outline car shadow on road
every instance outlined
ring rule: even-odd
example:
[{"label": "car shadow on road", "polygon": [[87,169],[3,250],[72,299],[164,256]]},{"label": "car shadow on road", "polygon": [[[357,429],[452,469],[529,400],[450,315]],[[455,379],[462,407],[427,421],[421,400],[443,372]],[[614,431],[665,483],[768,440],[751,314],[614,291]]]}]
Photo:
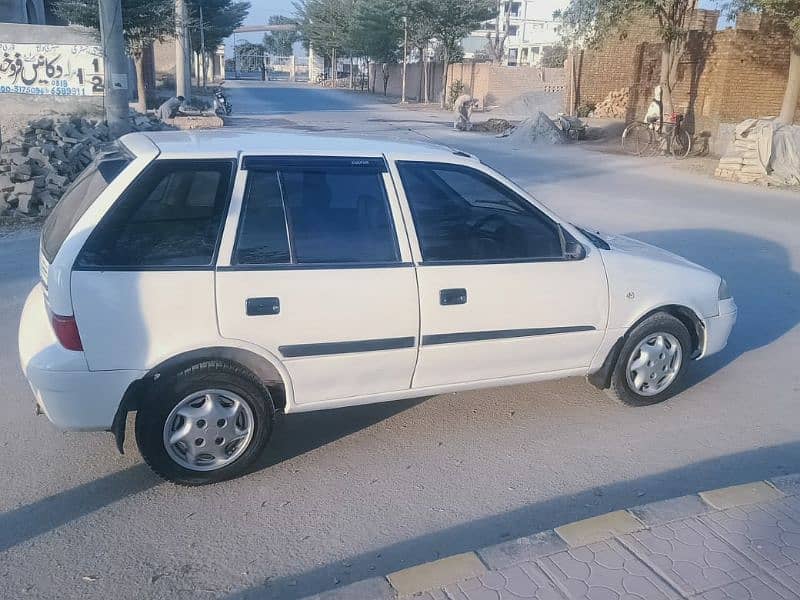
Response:
[{"label": "car shadow on road", "polygon": [[[269,579],[263,584],[228,595],[228,600],[298,598],[317,593],[356,581],[385,574],[442,557],[472,550],[546,530],[574,520],[646,503],[785,474],[800,465],[800,441],[723,456],[637,479],[620,481],[600,489],[589,489],[522,506],[513,510],[443,528],[425,535],[401,541],[387,546],[374,548],[362,554],[343,558],[307,571],[276,579]],[[380,523],[363,523],[363,528],[379,530]]]},{"label": "car shadow on road", "polygon": [[0,555],[7,550],[26,541],[51,531],[121,500],[154,487],[161,482],[144,464],[138,464],[128,468],[47,497],[4,513],[0,514]]},{"label": "car shadow on road", "polygon": [[418,398],[376,404],[285,415],[278,415],[278,422],[266,451],[249,472],[253,473],[268,468],[334,442],[358,431],[363,430],[424,402],[427,398]]},{"label": "car shadow on road", "polygon": [[724,277],[739,308],[738,318],[726,348],[721,352],[699,362],[688,371],[687,383],[690,385],[701,381],[748,352],[768,345],[792,330],[800,321],[800,275],[792,267],[791,258],[786,248],[774,241],[735,231],[714,229],[678,229],[634,232],[626,235],[673,252],[710,269]]}]

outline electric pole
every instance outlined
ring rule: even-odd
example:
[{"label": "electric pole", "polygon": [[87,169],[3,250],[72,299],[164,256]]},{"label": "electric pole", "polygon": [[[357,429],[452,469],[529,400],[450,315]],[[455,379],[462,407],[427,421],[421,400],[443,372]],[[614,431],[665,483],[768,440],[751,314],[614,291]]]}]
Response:
[{"label": "electric pole", "polygon": [[205,90],[206,86],[206,52],[205,48],[204,25],[203,8],[202,4],[199,5],[200,27],[201,57],[202,81],[202,86]]},{"label": "electric pole", "polygon": [[175,0],[175,17],[176,29],[175,33],[176,83],[176,96],[182,96],[188,101],[191,96],[191,61],[188,30],[188,15],[185,0]]},{"label": "electric pole", "polygon": [[406,83],[407,57],[408,29],[408,19],[404,15],[403,19],[404,29],[403,61],[402,76],[402,82],[401,103],[406,103]]},{"label": "electric pole", "polygon": [[129,106],[128,71],[128,61],[125,51],[122,21],[122,13],[120,0],[99,0],[99,9],[101,40],[104,57],[104,90],[105,96],[104,103],[106,120],[113,136],[118,136],[128,132],[130,128],[128,121]]}]

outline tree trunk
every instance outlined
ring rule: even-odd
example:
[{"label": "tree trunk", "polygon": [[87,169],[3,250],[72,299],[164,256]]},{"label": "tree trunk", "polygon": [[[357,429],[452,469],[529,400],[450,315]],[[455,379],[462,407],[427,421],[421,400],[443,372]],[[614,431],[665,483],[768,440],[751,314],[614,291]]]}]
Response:
[{"label": "tree trunk", "polygon": [[337,83],[337,79],[338,71],[336,63],[336,49],[332,48],[331,70],[332,74],[332,87],[335,88]]},{"label": "tree trunk", "polygon": [[[424,101],[426,104],[429,103],[429,75],[430,61],[426,61],[423,56],[423,60],[422,64],[424,73]],[[425,48],[427,51],[427,43]]]},{"label": "tree trunk", "polygon": [[143,61],[143,52],[136,52],[134,55],[134,62],[136,79],[137,93],[137,99],[136,110],[142,113],[146,113],[146,94],[144,78]]},{"label": "tree trunk", "polygon": [[446,106],[447,94],[447,82],[449,66],[449,53],[445,44],[443,51],[443,72],[441,77],[442,87],[440,106],[443,110]]},{"label": "tree trunk", "polygon": [[383,92],[385,97],[387,94],[387,90],[389,78],[390,76],[388,63],[382,63],[383,87]]},{"label": "tree trunk", "polygon": [[792,124],[800,95],[800,48],[792,44],[790,52],[790,59],[787,83],[780,113],[777,122],[784,124]]},{"label": "tree trunk", "polygon": [[353,63],[353,57],[351,53],[349,63],[350,67],[349,82],[349,89],[353,90],[354,86],[354,82]]},{"label": "tree trunk", "polygon": [[419,55],[419,64],[418,62],[420,68],[419,73],[419,80],[417,98],[418,103],[422,102],[423,87],[424,73],[424,57],[423,53],[425,48],[421,46],[417,48]]},{"label": "tree trunk", "polygon": [[660,76],[659,83],[662,89],[662,110],[664,119],[674,111],[674,107],[672,99],[672,82],[670,77],[672,69],[673,59],[673,45],[665,42],[662,47]]},{"label": "tree trunk", "polygon": [[202,85],[204,89],[207,87],[207,58],[206,53],[202,53]]}]

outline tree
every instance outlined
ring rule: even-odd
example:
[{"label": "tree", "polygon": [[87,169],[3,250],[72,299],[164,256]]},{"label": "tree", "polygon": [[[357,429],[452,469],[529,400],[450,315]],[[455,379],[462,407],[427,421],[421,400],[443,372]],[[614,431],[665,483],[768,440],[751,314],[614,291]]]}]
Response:
[{"label": "tree", "polygon": [[563,67],[567,57],[568,51],[564,44],[554,44],[556,45],[545,47],[543,50],[541,60],[541,66],[545,67],[558,68]]},{"label": "tree", "polygon": [[571,0],[566,8],[557,12],[553,15],[561,21],[565,30],[570,32],[575,39],[582,40],[589,46],[596,45],[613,33],[625,35],[626,26],[634,15],[648,14],[655,18],[658,24],[658,34],[662,41],[661,60],[659,83],[662,89],[662,101],[666,113],[674,112],[672,93],[676,81],[678,62],[684,50],[688,34],[688,21],[697,4],[697,0]]},{"label": "tree", "polygon": [[[486,50],[492,62],[497,63],[501,62],[503,58],[505,49],[505,43],[508,36],[511,12],[509,3],[504,0],[494,0],[495,13],[494,24],[494,31],[486,34],[487,41]],[[501,11],[504,17],[501,20]]]},{"label": "tree", "polygon": [[426,58],[428,48],[434,35],[425,12],[426,4],[425,0],[405,0],[402,10],[404,16],[408,17],[408,35],[409,45],[416,50],[421,64],[418,99],[428,102],[428,81],[429,63]]},{"label": "tree", "polygon": [[[269,53],[281,56],[287,56],[292,55],[294,43],[300,39],[300,33],[296,30],[288,30],[284,31],[273,31],[264,35],[263,44]],[[271,15],[268,20],[269,25],[297,25],[296,20],[282,15]]]},{"label": "tree", "polygon": [[460,41],[472,31],[479,28],[480,24],[493,16],[493,0],[424,0],[424,8],[428,18],[428,23],[434,36],[439,43],[439,47],[444,65],[442,76],[442,93],[440,104],[444,109],[447,95],[447,79],[448,67],[456,58],[461,48]]},{"label": "tree", "polygon": [[737,13],[755,11],[760,12],[772,20],[775,24],[788,30],[791,35],[789,47],[790,57],[787,82],[778,119],[779,123],[788,124],[793,123],[800,93],[800,0],[735,0],[723,6],[733,19]]},{"label": "tree", "polygon": [[391,64],[397,62],[400,53],[403,36],[403,27],[402,18],[405,11],[403,5],[390,0],[370,0],[356,3],[354,18],[350,32],[351,45],[356,52],[368,57],[375,62],[381,64],[384,96],[387,92]]},{"label": "tree", "polygon": [[336,62],[336,53],[345,47],[345,43],[351,41],[350,32],[352,24],[352,0],[297,0],[294,4],[295,11],[301,37],[306,45],[313,45],[316,51],[326,58],[330,58],[332,66],[333,78],[335,83],[337,71]]},{"label": "tree", "polygon": [[[156,41],[163,40],[174,32],[175,27],[174,4],[171,0],[121,0],[123,27],[127,51],[134,61],[136,73],[137,97],[137,111],[146,112],[146,94],[143,73],[143,54],[146,48]],[[68,23],[84,26],[99,30],[98,0],[53,0],[51,6],[54,14]]]},{"label": "tree", "polygon": [[206,56],[202,54],[203,45],[207,52],[216,48],[239,27],[243,24],[250,10],[250,3],[246,1],[224,0],[187,0],[187,7],[189,14],[189,28],[192,47],[202,71],[203,85],[205,85],[205,64]]}]

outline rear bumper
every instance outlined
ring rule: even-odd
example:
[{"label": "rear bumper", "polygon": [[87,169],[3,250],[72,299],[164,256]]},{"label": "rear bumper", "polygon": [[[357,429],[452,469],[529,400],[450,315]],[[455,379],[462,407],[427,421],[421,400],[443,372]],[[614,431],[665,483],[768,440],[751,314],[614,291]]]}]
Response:
[{"label": "rear bumper", "polygon": [[38,406],[55,426],[64,430],[109,430],[112,426],[115,414],[123,396],[129,385],[145,373],[137,370],[89,371],[83,353],[64,349],[57,340],[51,328],[41,286],[37,285],[28,296],[21,317],[19,335],[19,350],[22,369],[31,387]]},{"label": "rear bumper", "polygon": [[738,310],[736,305],[732,298],[719,301],[719,315],[714,317],[710,317],[703,320],[705,331],[704,345],[699,358],[703,358],[716,353],[724,349],[727,344],[727,342],[738,315]]}]

